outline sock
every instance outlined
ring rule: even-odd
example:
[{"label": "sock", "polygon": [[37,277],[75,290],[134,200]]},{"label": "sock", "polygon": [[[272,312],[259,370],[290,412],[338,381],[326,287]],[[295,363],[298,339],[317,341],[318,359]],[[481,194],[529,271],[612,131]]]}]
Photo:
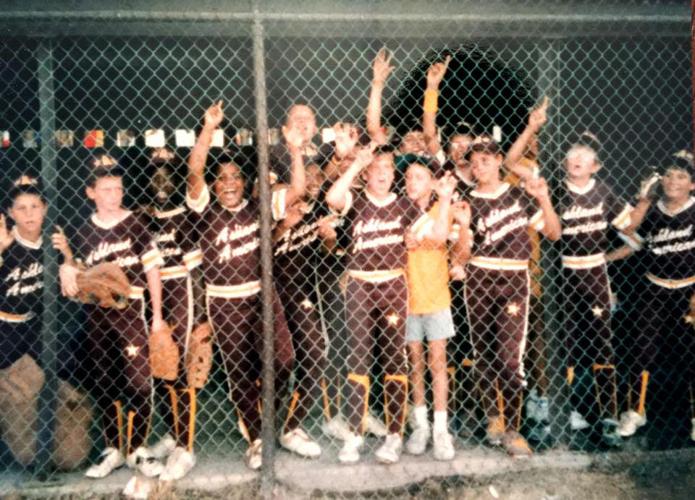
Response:
[{"label": "sock", "polygon": [[413,416],[415,425],[419,427],[428,427],[428,420],[427,409],[426,405],[421,405],[414,407],[413,412]]},{"label": "sock", "polygon": [[434,411],[434,422],[433,429],[435,433],[439,432],[443,433],[448,432],[447,411]]}]

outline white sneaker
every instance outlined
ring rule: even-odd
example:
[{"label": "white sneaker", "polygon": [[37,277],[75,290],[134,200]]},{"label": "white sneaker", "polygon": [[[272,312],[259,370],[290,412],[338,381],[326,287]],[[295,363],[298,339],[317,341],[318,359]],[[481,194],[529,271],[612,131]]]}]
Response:
[{"label": "white sneaker", "polygon": [[97,479],[106,477],[113,471],[119,468],[125,464],[125,460],[120,451],[112,447],[108,447],[100,454],[99,462],[89,467],[85,473],[85,477]]},{"label": "white sneaker", "polygon": [[536,401],[536,411],[535,416],[537,422],[549,422],[549,402],[548,398],[543,396],[544,397],[538,397]]},{"label": "white sneaker", "polygon": [[453,442],[453,438],[451,434],[445,431],[446,432],[435,432],[433,435],[433,455],[435,460],[444,461],[449,461],[453,459],[455,455],[455,450]]},{"label": "white sneaker", "polygon": [[301,456],[311,458],[318,458],[321,454],[321,449],[318,443],[310,438],[304,430],[300,428],[296,428],[280,436],[280,443],[282,447]]},{"label": "white sneaker", "polygon": [[429,426],[419,426],[414,428],[406,443],[406,450],[409,454],[416,455],[420,455],[424,453],[428,444],[430,435],[430,430]]},{"label": "white sneaker", "polygon": [[350,433],[350,436],[345,441],[338,455],[339,461],[344,464],[350,464],[358,462],[360,459],[360,450],[364,442],[364,438],[360,435]]},{"label": "white sneaker", "polygon": [[168,433],[167,433],[154,445],[149,448],[151,455],[160,460],[165,458],[172,454],[176,447],[177,447],[175,439]]},{"label": "white sneaker", "polygon": [[172,481],[180,479],[184,477],[192,470],[196,463],[196,458],[194,454],[183,447],[176,447],[172,453],[169,456],[163,471],[159,477],[160,481]]},{"label": "white sneaker", "polygon": [[365,420],[366,426],[366,432],[373,435],[377,437],[385,437],[388,435],[388,431],[382,420],[379,419],[371,413],[368,413]]},{"label": "white sneaker", "polygon": [[245,453],[245,460],[247,467],[253,470],[257,470],[261,468],[262,464],[262,442],[260,438],[254,441],[248,448]]},{"label": "white sneaker", "polygon": [[126,458],[126,463],[130,468],[134,469],[145,477],[157,477],[164,471],[164,465],[152,455],[151,451],[146,446],[140,446]]},{"label": "white sneaker", "polygon": [[152,483],[150,479],[141,476],[135,473],[131,478],[126,485],[122,493],[125,498],[144,500],[148,498],[152,490]]},{"label": "white sneaker", "polygon": [[621,414],[620,420],[618,428],[618,433],[623,437],[628,437],[634,435],[638,428],[639,428],[646,424],[646,415],[641,415],[633,410],[630,410]]},{"label": "white sneaker", "polygon": [[588,421],[577,411],[573,410],[570,415],[570,428],[575,431],[587,429],[590,425]]},{"label": "white sneaker", "polygon": [[529,393],[526,400],[525,405],[525,410],[527,419],[538,421],[538,398],[536,390],[532,389]]},{"label": "white sneaker", "polygon": [[400,459],[402,448],[402,439],[399,433],[392,433],[387,436],[384,442],[375,453],[378,462],[385,464],[392,464],[397,463]]},{"label": "white sneaker", "polygon": [[691,433],[690,437],[692,441],[695,441],[695,418],[694,418],[692,419],[691,420]]},{"label": "white sneaker", "polygon": [[322,424],[322,429],[323,433],[332,438],[343,441],[347,440],[352,434],[352,433],[347,423],[341,415],[336,415],[336,416],[327,421]]}]

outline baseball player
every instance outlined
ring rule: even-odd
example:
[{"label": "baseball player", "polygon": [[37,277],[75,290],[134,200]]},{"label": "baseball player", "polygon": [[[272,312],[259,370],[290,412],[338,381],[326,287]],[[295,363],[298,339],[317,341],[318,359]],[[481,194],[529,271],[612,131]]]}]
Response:
[{"label": "baseball player", "polygon": [[188,386],[184,365],[184,361],[195,317],[194,287],[191,272],[201,264],[202,258],[195,234],[193,213],[188,210],[179,194],[180,186],[176,181],[181,165],[170,150],[162,148],[154,151],[149,165],[146,170],[150,178],[149,189],[152,196],[152,205],[148,207],[149,226],[163,259],[163,264],[160,270],[162,285],[162,303],[163,317],[172,328],[172,336],[177,345],[180,356],[177,369],[178,376],[173,382],[155,378],[155,391],[159,399],[165,401],[164,419],[170,432],[151,450],[156,454],[168,455],[165,467],[160,476],[160,480],[169,481],[183,478],[194,466],[196,461],[193,448],[196,417],[196,388]]},{"label": "baseball player", "polygon": [[527,227],[533,226],[551,240],[560,238],[560,224],[549,197],[547,186],[543,178],[533,179],[526,183],[526,192],[501,181],[500,173],[503,157],[498,144],[487,136],[476,138],[467,154],[478,186],[470,194],[471,219],[469,232],[461,232],[467,243],[459,245],[465,254],[460,257],[463,261],[470,257],[466,270],[465,292],[472,342],[477,355],[476,367],[480,374],[480,385],[488,421],[487,437],[492,444],[502,444],[510,455],[521,458],[531,456],[531,450],[526,441],[518,432],[524,376],[523,361],[527,333],[529,290],[528,260],[531,251]]},{"label": "baseball player", "polygon": [[[216,179],[210,192],[205,182],[204,171],[213,131],[224,119],[221,101],[207,109],[202,130],[190,157],[187,181],[187,202],[189,207],[200,215],[198,229],[203,261],[202,265],[206,290],[208,314],[216,341],[223,353],[224,367],[227,373],[231,401],[235,405],[241,430],[250,445],[244,454],[248,468],[257,469],[262,466],[262,455],[260,403],[260,388],[257,384],[261,374],[262,328],[262,306],[260,290],[259,205],[256,199],[244,199],[244,179],[240,169],[231,157],[221,157],[216,166]],[[286,208],[304,195],[305,184],[304,167],[300,147],[301,136],[296,129],[285,129],[285,137],[291,149],[293,162],[289,186],[277,185],[272,194],[272,213],[275,220],[282,220],[285,216]],[[282,386],[290,377],[294,356],[291,339],[279,300],[275,297],[273,304],[275,318],[276,394],[282,395]],[[297,426],[280,437],[282,445],[304,456],[315,457],[321,453],[320,446]]]},{"label": "baseball player", "polygon": [[[447,234],[446,220],[438,219],[435,223],[406,198],[391,192],[395,169],[393,148],[383,146],[375,150],[375,144],[358,151],[355,160],[327,192],[326,200],[331,208],[346,217],[346,225],[350,240],[347,265],[348,280],[346,294],[346,311],[350,351],[345,396],[346,416],[352,432],[339,453],[341,463],[353,463],[359,461],[369,394],[369,374],[372,363],[372,352],[375,342],[381,347],[381,365],[385,373],[384,381],[385,407],[388,432],[384,443],[376,452],[377,460],[383,463],[394,463],[399,460],[402,449],[402,435],[406,411],[407,385],[408,381],[404,355],[408,292],[404,271],[406,259],[405,233],[410,230],[423,237],[429,235],[436,239],[445,239]],[[358,192],[351,191],[355,178],[364,171],[365,189]]]},{"label": "baseball player", "polygon": [[[98,154],[91,159],[86,194],[95,206],[95,212],[80,227],[73,241],[77,264],[88,267],[107,262],[117,263],[129,278],[131,289],[125,309],[105,308],[95,305],[85,305],[87,316],[87,363],[90,371],[93,395],[102,417],[102,424],[106,446],[97,463],[87,469],[85,476],[100,479],[125,464],[148,477],[158,476],[164,469],[145,444],[151,414],[152,384],[148,354],[148,326],[145,320],[144,287],[149,291],[153,332],[164,327],[161,304],[161,282],[159,269],[162,259],[144,218],[123,207],[123,170],[112,157],[106,154]],[[74,297],[79,291],[76,279],[79,269],[70,262],[60,267],[61,286],[65,295]],[[124,414],[126,431],[123,432]]]},{"label": "baseball player", "polygon": [[[10,230],[4,215],[0,215],[0,354],[0,435],[14,457],[22,466],[28,466],[35,457],[38,420],[38,397],[46,376],[39,362],[42,349],[40,336],[43,307],[44,267],[44,255],[42,237],[43,223],[47,208],[36,179],[23,175],[8,192],[8,214],[14,225]],[[91,447],[88,430],[91,423],[92,413],[84,395],[61,377],[58,384],[56,416],[54,463],[61,469],[72,469],[84,460]],[[66,261],[72,260],[72,253],[61,229],[51,235],[53,247],[61,251]]]},{"label": "baseball player", "polygon": [[[647,422],[647,390],[649,383],[678,388],[684,392],[674,394],[675,398],[663,402],[668,406],[659,410],[669,412],[679,403],[678,398],[689,398],[692,407],[692,395],[695,370],[693,360],[695,349],[693,342],[693,302],[695,298],[695,238],[693,234],[695,223],[695,197],[691,194],[695,188],[695,172],[691,158],[686,155],[677,155],[672,158],[663,170],[660,185],[662,193],[657,201],[647,209],[635,235],[645,250],[643,260],[647,269],[644,289],[637,307],[638,316],[632,338],[627,340],[635,353],[628,365],[631,390],[628,401],[629,409],[621,415],[618,433],[625,438],[631,436]],[[690,437],[695,441],[695,414],[691,414],[693,429]]]}]

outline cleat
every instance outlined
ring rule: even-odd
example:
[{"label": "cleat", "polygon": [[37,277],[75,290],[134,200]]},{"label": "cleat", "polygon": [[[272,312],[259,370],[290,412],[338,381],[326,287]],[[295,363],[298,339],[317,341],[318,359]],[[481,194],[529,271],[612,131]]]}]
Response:
[{"label": "cleat", "polygon": [[152,485],[150,480],[135,474],[131,478],[126,485],[122,493],[125,498],[144,500],[149,497],[152,489]]},{"label": "cleat", "polygon": [[260,438],[254,441],[248,448],[245,453],[245,462],[248,468],[252,470],[257,470],[261,468],[262,464],[262,442]]},{"label": "cleat", "polygon": [[352,433],[344,442],[344,444],[339,453],[338,456],[339,461],[344,464],[350,464],[358,462],[360,459],[360,450],[364,442],[364,438],[356,434]]},{"label": "cleat", "polygon": [[342,441],[347,440],[352,434],[351,430],[341,415],[336,415],[336,416],[324,422],[321,428],[324,434],[332,438]]},{"label": "cleat", "polygon": [[505,433],[502,439],[502,445],[510,456],[513,458],[524,459],[531,457],[533,453],[525,438],[522,435],[515,431],[510,431]]},{"label": "cleat", "polygon": [[366,431],[367,433],[377,437],[385,437],[388,435],[388,431],[384,425],[383,421],[377,418],[373,414],[369,413],[365,417]]},{"label": "cleat", "polygon": [[154,445],[149,448],[151,455],[160,460],[164,459],[170,455],[175,449],[177,447],[175,439],[168,433],[167,433]]},{"label": "cleat", "polygon": [[196,458],[194,454],[183,447],[176,447],[168,458],[163,471],[159,477],[160,481],[171,481],[178,480],[184,477],[192,470],[196,463]]},{"label": "cleat", "polygon": [[125,460],[120,451],[112,447],[108,447],[101,453],[98,463],[89,467],[85,473],[86,477],[95,479],[107,477],[112,471],[121,467],[125,464]]},{"label": "cleat", "polygon": [[548,398],[543,396],[537,398],[536,407],[536,411],[535,415],[536,417],[536,421],[541,422],[549,422],[549,402]]},{"label": "cleat", "polygon": [[590,427],[589,422],[579,412],[572,410],[570,416],[570,428],[575,431],[585,430]]},{"label": "cleat", "polygon": [[525,407],[526,418],[535,421],[539,421],[538,414],[538,397],[535,388],[529,392],[526,400]]},{"label": "cleat", "polygon": [[414,428],[409,438],[406,443],[406,451],[412,455],[422,455],[425,451],[429,441],[430,433],[431,432],[429,426],[420,426]]},{"label": "cleat", "polygon": [[400,434],[396,433],[392,433],[387,436],[383,444],[379,447],[375,453],[378,462],[385,464],[392,464],[397,463],[400,459],[403,444]]},{"label": "cleat", "polygon": [[499,415],[497,416],[493,416],[488,418],[488,422],[486,434],[486,438],[491,445],[497,445],[501,444],[505,431],[504,422],[503,416]]},{"label": "cleat", "polygon": [[619,424],[615,419],[606,418],[601,421],[602,428],[602,432],[601,439],[602,443],[611,448],[619,448],[622,444],[622,439],[618,431]]},{"label": "cleat", "polygon": [[280,443],[283,448],[298,455],[309,458],[318,458],[321,454],[321,449],[318,443],[310,438],[304,430],[300,428],[296,428],[280,436]]},{"label": "cleat", "polygon": [[433,455],[435,459],[441,461],[449,461],[453,459],[455,455],[455,450],[453,442],[453,437],[447,432],[437,432],[433,434]]},{"label": "cleat", "polygon": [[622,413],[618,427],[618,434],[623,437],[629,437],[634,435],[638,428],[639,428],[646,424],[646,416],[640,414],[632,410]]},{"label": "cleat", "polygon": [[152,455],[151,451],[146,447],[140,446],[126,458],[126,463],[130,468],[134,469],[145,477],[157,477],[164,471],[164,465]]}]

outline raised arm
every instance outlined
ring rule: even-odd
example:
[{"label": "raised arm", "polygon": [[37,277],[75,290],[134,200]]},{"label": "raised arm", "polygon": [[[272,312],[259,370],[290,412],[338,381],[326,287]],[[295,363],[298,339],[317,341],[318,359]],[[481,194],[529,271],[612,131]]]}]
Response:
[{"label": "raised arm", "polygon": [[450,172],[448,172],[438,180],[435,189],[438,197],[439,205],[439,210],[438,215],[432,227],[431,234],[427,237],[435,242],[442,243],[446,242],[449,234],[450,218],[450,213],[452,197],[455,190],[457,181]]},{"label": "raised arm", "polygon": [[423,105],[423,119],[422,124],[427,150],[432,155],[436,155],[441,148],[437,132],[436,121],[436,117],[438,109],[438,100],[440,84],[447,70],[451,57],[449,54],[443,62],[434,63],[427,71],[427,81]]},{"label": "raised arm", "polygon": [[386,135],[382,129],[381,124],[382,97],[385,84],[390,74],[394,68],[391,65],[391,56],[384,47],[377,54],[373,62],[373,76],[369,99],[368,107],[366,113],[367,131],[372,141],[378,144],[385,144],[387,140]]},{"label": "raised arm", "polygon": [[214,130],[219,126],[224,118],[224,113],[222,107],[222,102],[221,100],[207,109],[204,116],[204,126],[197,139],[196,143],[189,156],[187,180],[187,195],[192,199],[198,199],[205,186],[204,172],[207,159]]},{"label": "raised arm", "polygon": [[287,191],[285,203],[287,207],[295,203],[294,202],[303,198],[305,193],[306,184],[304,160],[302,151],[304,142],[304,138],[301,130],[297,127],[284,125],[282,130],[285,141],[291,156],[291,162],[290,183]]},{"label": "raised arm", "polygon": [[550,102],[548,97],[546,96],[538,107],[534,109],[530,112],[527,126],[524,130],[517,138],[508,151],[504,161],[504,165],[508,170],[516,175],[520,178],[525,180],[531,176],[532,172],[518,166],[519,161],[522,159],[531,140],[541,129],[547,121],[547,111]]},{"label": "raised arm", "polygon": [[543,235],[552,241],[556,241],[560,239],[561,235],[561,225],[560,220],[552,205],[550,197],[547,183],[543,177],[528,179],[525,186],[528,193],[536,199],[543,214],[543,227],[541,231]]},{"label": "raised arm", "polygon": [[342,212],[345,207],[346,197],[352,186],[354,181],[364,168],[365,168],[373,161],[374,157],[373,152],[376,146],[375,143],[360,150],[356,155],[355,159],[341,176],[335,181],[326,194],[326,201],[330,208],[338,212]]},{"label": "raised arm", "polygon": [[468,202],[464,201],[459,201],[453,207],[453,217],[459,227],[459,237],[452,249],[451,261],[453,266],[464,266],[471,257],[472,241],[470,228],[471,218],[471,208]]}]

